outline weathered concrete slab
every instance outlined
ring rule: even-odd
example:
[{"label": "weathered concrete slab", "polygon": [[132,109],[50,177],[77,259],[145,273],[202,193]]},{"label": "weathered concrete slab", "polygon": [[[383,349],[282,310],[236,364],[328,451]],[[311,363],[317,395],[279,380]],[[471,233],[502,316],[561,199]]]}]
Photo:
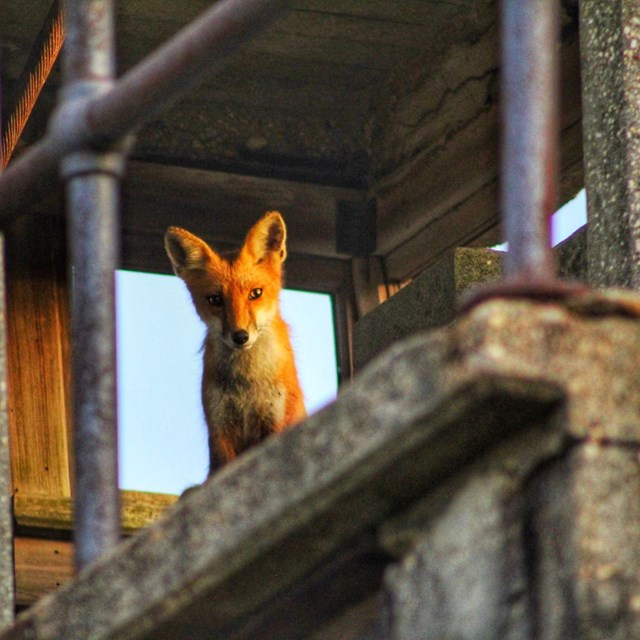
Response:
[{"label": "weathered concrete slab", "polygon": [[455,638],[461,640],[495,639],[512,640],[530,638],[533,626],[528,599],[528,552],[523,542],[526,538],[525,523],[526,503],[522,492],[528,480],[548,459],[560,457],[568,446],[560,430],[550,423],[547,429],[541,428],[516,435],[473,464],[459,470],[457,474],[404,513],[384,524],[380,530],[381,544],[399,559],[386,570],[383,602],[385,606],[379,633],[380,639],[393,640]]},{"label": "weathered concrete slab", "polygon": [[640,466],[636,448],[621,446],[613,442],[592,440],[574,448],[566,460],[556,462],[544,470],[531,486],[529,495],[530,509],[529,534],[536,550],[537,560],[531,567],[532,600],[545,624],[542,637],[557,640],[568,638],[585,638],[603,640],[623,640],[640,637],[640,577],[638,573],[640,550],[640,505],[638,498],[640,487]]},{"label": "weathered concrete slab", "polygon": [[560,278],[570,280],[584,282],[588,282],[587,249],[587,226],[585,225],[576,231],[556,247],[556,253],[558,268],[558,274]]},{"label": "weathered concrete slab", "polygon": [[[380,638],[402,640],[454,637],[460,639],[591,638],[601,640],[633,638],[640,635],[640,506],[637,497],[640,490],[640,398],[632,370],[640,354],[640,325],[636,298],[614,295],[609,301],[587,296],[564,307],[549,304],[532,306],[529,302],[483,305],[450,329],[466,338],[452,341],[463,366],[476,371],[510,370],[513,376],[539,373],[568,390],[563,432],[572,435],[562,445],[557,432],[540,430],[515,436],[468,469],[464,469],[406,513],[382,526],[383,546],[396,551],[400,561],[386,571],[385,588],[387,606]],[[612,299],[621,304],[616,314],[608,304]]]},{"label": "weathered concrete slab", "polygon": [[299,582],[315,568],[333,558],[336,551],[385,517],[404,506],[507,432],[517,431],[557,410],[561,395],[555,386],[526,377],[513,380],[496,379],[484,372],[480,378],[465,375],[449,380],[438,372],[448,351],[442,334],[431,338],[420,337],[392,350],[360,376],[335,404],[289,432],[266,443],[219,472],[208,484],[178,503],[169,515],[81,574],[75,583],[36,604],[3,638],[172,638],[253,637],[237,632],[253,614],[277,605],[277,597]]},{"label": "weathered concrete slab", "polygon": [[585,182],[587,191],[589,222],[589,279],[595,286],[619,286],[640,288],[640,157],[640,67],[638,60],[640,49],[640,4],[626,0],[582,0],[580,4],[580,25],[582,68]]},{"label": "weathered concrete slab", "polygon": [[[586,296],[561,305],[520,300],[492,300],[476,307],[450,327],[403,341],[370,364],[333,405],[292,430],[245,454],[179,503],[161,520],[79,575],[75,583],[34,605],[1,640],[71,638],[119,639],[256,638],[255,620],[267,621],[260,638],[305,638],[309,630],[329,622],[343,610],[333,588],[344,584],[367,564],[348,561],[350,548],[376,555],[372,574],[359,574],[377,585],[385,559],[371,542],[371,533],[422,500],[431,500],[430,545],[442,554],[435,558],[419,547],[423,530],[399,553],[426,571],[398,573],[387,582],[407,609],[408,621],[423,620],[415,610],[431,611],[440,628],[461,634],[463,619],[467,629],[495,631],[505,621],[499,603],[514,602],[506,620],[515,633],[528,625],[547,625],[553,614],[536,603],[544,583],[537,579],[538,545],[548,544],[535,524],[545,511],[531,496],[546,495],[532,488],[550,466],[580,455],[585,465],[568,465],[573,511],[567,507],[567,526],[559,540],[577,548],[566,552],[570,562],[564,601],[576,618],[572,628],[595,628],[588,636],[601,640],[620,637],[618,629],[637,630],[640,609],[637,605],[638,554],[625,544],[625,532],[634,545],[640,526],[638,509],[625,507],[628,500],[636,500],[636,456],[640,438],[640,396],[636,382],[640,348],[639,299],[612,293],[608,298]],[[474,594],[490,609],[481,614],[463,603],[447,617],[422,600],[431,588],[421,578],[411,586],[401,575],[431,577],[440,575],[440,596],[453,606],[461,593]],[[494,581],[515,567],[514,582],[505,581],[502,592],[482,595],[477,580],[463,572],[473,557],[461,551],[451,563],[445,558],[475,541],[479,574]],[[601,475],[590,450],[599,443],[618,448]],[[616,531],[609,549],[590,548],[591,541],[607,545],[604,533],[609,525]],[[322,606],[301,605],[299,593],[303,590],[321,600]],[[614,610],[625,623],[608,636]],[[353,588],[370,602],[370,594],[356,579]],[[594,616],[589,603],[597,597],[602,612]],[[294,616],[300,625],[295,629],[288,623]]]},{"label": "weathered concrete slab", "polygon": [[[502,260],[505,253],[488,249],[458,248],[455,253],[446,255],[388,300],[365,316],[356,324],[354,332],[354,365],[357,370],[394,342],[419,331],[445,326],[455,319],[460,298],[473,289],[483,285],[496,282],[502,276]],[[559,276],[564,279],[587,282],[586,226],[557,246],[556,254]]]},{"label": "weathered concrete slab", "polygon": [[459,248],[453,253],[446,254],[387,301],[362,318],[354,328],[354,365],[357,370],[396,341],[420,331],[445,326],[456,318],[458,297],[474,286],[499,279],[502,271],[502,256],[500,252],[483,249],[473,249]]},{"label": "weathered concrete slab", "polygon": [[[511,513],[512,492],[507,478],[490,475],[476,478],[450,497],[450,503],[437,517],[425,522],[420,542],[396,565],[387,569],[385,589],[387,606],[382,637],[391,640],[455,638],[461,640],[471,640],[516,637],[527,638],[529,621],[522,600],[525,593],[525,563],[518,534],[522,533],[515,513]],[[504,633],[509,626],[517,626],[517,635],[508,636]]]}]

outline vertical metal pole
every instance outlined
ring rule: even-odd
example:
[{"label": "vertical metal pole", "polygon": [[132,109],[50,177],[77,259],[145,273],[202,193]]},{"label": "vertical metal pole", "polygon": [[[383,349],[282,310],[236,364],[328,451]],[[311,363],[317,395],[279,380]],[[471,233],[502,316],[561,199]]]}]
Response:
[{"label": "vertical metal pole", "polygon": [[510,280],[542,283],[551,281],[555,277],[553,260],[549,239],[549,221],[556,204],[556,187],[558,158],[558,108],[559,96],[558,63],[558,39],[559,33],[558,4],[556,0],[502,0],[502,109],[503,117],[501,206],[509,248],[505,261],[505,277]]},{"label": "vertical metal pole", "polygon": [[[62,171],[66,184],[70,253],[72,269],[72,352],[75,464],[75,566],[78,571],[118,542],[120,534],[120,516],[117,469],[116,380],[114,271],[117,265],[119,250],[118,241],[119,183],[124,158],[118,153],[89,149],[69,154],[62,161]],[[115,70],[114,53],[113,0],[64,0],[67,35],[63,60],[64,80],[61,109],[72,100],[82,99],[108,89],[112,84]]]},{"label": "vertical metal pole", "polygon": [[[4,236],[0,234],[0,633],[14,622],[15,610],[14,547],[12,501],[11,463],[10,458],[7,395],[6,322],[4,252]],[[3,115],[0,111],[0,139],[4,133]],[[0,147],[0,167],[4,166],[2,150]],[[2,86],[0,86],[0,105],[2,94]]]},{"label": "vertical metal pole", "polygon": [[6,342],[5,344],[6,328],[5,298],[4,243],[3,238],[0,234],[0,632],[12,624],[14,619],[15,605],[13,518],[11,492],[11,465],[9,451],[9,437],[7,403]]}]

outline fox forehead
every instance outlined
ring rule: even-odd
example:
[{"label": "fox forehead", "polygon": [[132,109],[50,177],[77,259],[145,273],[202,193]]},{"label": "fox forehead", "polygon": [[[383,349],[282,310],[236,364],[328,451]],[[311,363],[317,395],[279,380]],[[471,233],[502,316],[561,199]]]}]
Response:
[{"label": "fox forehead", "polygon": [[240,259],[230,261],[225,259],[216,264],[202,270],[192,285],[202,289],[221,290],[233,292],[243,291],[258,287],[263,288],[268,284],[270,289],[280,288],[278,279],[266,269],[258,265],[248,265]]}]

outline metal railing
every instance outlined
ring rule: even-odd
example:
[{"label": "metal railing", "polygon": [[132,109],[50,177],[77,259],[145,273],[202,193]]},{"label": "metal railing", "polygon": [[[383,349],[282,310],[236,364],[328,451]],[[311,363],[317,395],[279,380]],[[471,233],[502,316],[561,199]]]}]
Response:
[{"label": "metal railing", "polygon": [[[67,38],[64,49],[64,83],[61,103],[52,118],[47,136],[7,167],[0,179],[0,223],[7,223],[29,202],[46,193],[61,172],[66,182],[73,276],[72,332],[76,478],[76,567],[80,569],[116,543],[120,531],[116,466],[116,394],[113,273],[118,261],[118,187],[123,168],[128,135],[168,106],[238,47],[279,15],[287,0],[223,0],[120,79],[114,80],[112,0],[65,0]],[[557,286],[549,242],[549,219],[554,207],[557,166],[558,65],[556,59],[558,30],[557,3],[546,0],[503,0],[503,67],[504,141],[502,150],[503,212],[509,244],[505,281],[499,291],[508,291],[510,282],[523,293]]]}]

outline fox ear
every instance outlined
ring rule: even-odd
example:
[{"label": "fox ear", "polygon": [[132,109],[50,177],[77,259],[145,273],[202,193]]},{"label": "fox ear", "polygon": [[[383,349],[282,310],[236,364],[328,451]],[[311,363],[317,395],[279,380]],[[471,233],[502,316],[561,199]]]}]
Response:
[{"label": "fox ear", "polygon": [[186,271],[202,269],[210,259],[213,252],[203,240],[183,229],[178,227],[169,227],[166,232],[164,242],[166,251],[171,261],[175,274],[182,277]]},{"label": "fox ear", "polygon": [[252,227],[247,236],[242,251],[248,253],[256,262],[260,262],[267,258],[275,258],[279,264],[286,259],[286,227],[283,218],[279,212],[273,211],[266,214]]}]

